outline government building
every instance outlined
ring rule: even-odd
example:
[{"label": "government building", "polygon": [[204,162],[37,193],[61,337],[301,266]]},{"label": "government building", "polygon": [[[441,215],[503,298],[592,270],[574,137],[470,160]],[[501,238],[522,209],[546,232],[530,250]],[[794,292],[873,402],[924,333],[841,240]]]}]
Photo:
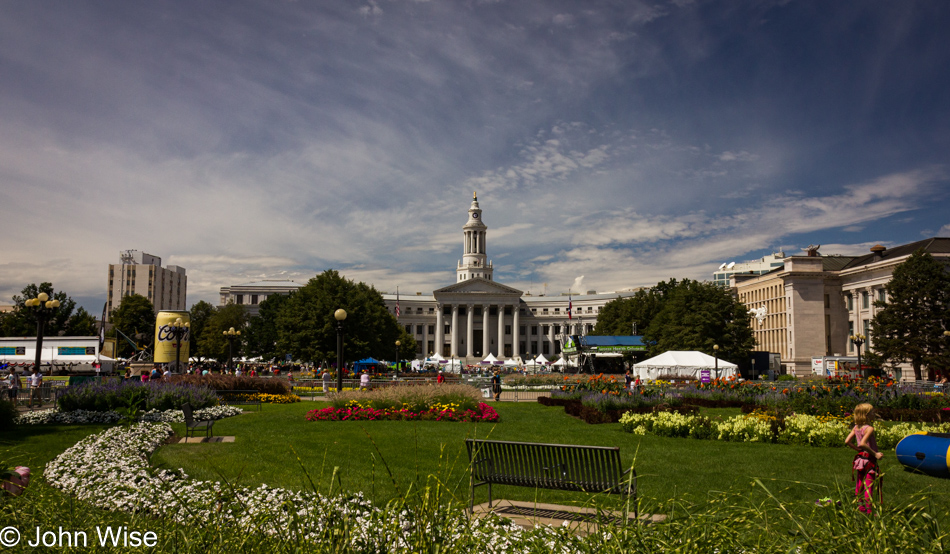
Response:
[{"label": "government building", "polygon": [[498,359],[520,358],[524,360],[542,355],[553,362],[560,354],[564,335],[583,335],[592,331],[603,306],[610,301],[633,296],[637,289],[601,294],[589,290],[586,294],[539,295],[534,296],[496,281],[488,254],[487,240],[488,232],[477,197],[473,195],[466,222],[462,227],[462,258],[456,263],[454,283],[427,294],[418,292],[413,295],[382,294],[386,305],[417,343],[417,358],[439,355],[445,358],[459,358],[463,364],[475,364],[491,354]]}]

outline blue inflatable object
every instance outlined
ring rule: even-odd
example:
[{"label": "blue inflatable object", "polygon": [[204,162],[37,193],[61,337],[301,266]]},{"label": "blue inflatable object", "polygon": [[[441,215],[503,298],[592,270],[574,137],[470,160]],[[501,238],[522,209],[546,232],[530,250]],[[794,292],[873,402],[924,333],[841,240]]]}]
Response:
[{"label": "blue inflatable object", "polygon": [[950,434],[942,433],[923,433],[906,436],[897,444],[896,451],[899,463],[907,467],[935,477],[950,478]]}]

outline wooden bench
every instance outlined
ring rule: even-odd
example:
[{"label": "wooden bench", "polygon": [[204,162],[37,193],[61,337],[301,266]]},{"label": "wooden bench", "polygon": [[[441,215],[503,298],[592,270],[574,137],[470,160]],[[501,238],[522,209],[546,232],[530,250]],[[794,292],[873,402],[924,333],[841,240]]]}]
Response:
[{"label": "wooden bench", "polygon": [[633,500],[634,514],[638,517],[636,505],[637,483],[636,471],[632,468],[623,471],[618,447],[611,447],[550,444],[466,439],[466,445],[470,462],[470,513],[474,508],[475,487],[487,484],[489,488],[489,507],[492,506],[492,484],[595,493],[623,494]]},{"label": "wooden bench", "polygon": [[189,436],[195,436],[195,430],[203,428],[206,430],[206,438],[210,438],[213,434],[212,429],[215,420],[202,420],[198,421],[194,419],[192,406],[188,403],[182,404],[182,412],[183,412],[186,425],[186,440]]},{"label": "wooden bench", "polygon": [[[215,391],[221,403],[228,405],[256,405],[259,411],[261,408],[262,402],[255,396],[260,392],[256,390],[217,390]],[[245,395],[249,396],[254,395],[254,398],[242,398],[241,395]]]}]

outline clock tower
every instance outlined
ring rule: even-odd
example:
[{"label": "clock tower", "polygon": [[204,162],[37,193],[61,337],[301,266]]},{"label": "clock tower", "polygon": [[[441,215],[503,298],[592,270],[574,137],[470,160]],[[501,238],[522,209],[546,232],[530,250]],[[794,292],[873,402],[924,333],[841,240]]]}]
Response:
[{"label": "clock tower", "polygon": [[486,245],[487,226],[482,222],[482,213],[477,200],[477,195],[473,192],[473,200],[468,211],[469,217],[463,228],[463,258],[459,262],[457,268],[457,282],[475,278],[479,278],[491,281],[493,269],[491,263],[487,260]]}]

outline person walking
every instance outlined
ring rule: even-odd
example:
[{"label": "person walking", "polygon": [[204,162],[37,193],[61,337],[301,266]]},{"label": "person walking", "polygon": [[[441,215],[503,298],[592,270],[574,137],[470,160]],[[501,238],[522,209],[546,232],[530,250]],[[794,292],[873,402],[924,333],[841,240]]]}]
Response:
[{"label": "person walking", "polygon": [[38,406],[42,406],[41,388],[43,383],[43,376],[41,370],[38,368],[34,368],[34,372],[30,377],[29,382],[30,390],[29,409],[33,410],[34,398],[38,402]]},{"label": "person walking", "polygon": [[491,379],[491,386],[493,395],[495,402],[500,401],[501,387],[501,378],[500,371],[496,370],[493,375]]},{"label": "person walking", "polygon": [[877,445],[874,427],[870,425],[875,416],[872,405],[868,403],[857,404],[854,409],[853,416],[855,425],[845,440],[845,445],[857,452],[853,459],[852,466],[853,475],[856,475],[855,495],[860,503],[859,511],[870,515],[872,511],[872,497],[875,480],[880,474],[878,462],[883,456]]},{"label": "person walking", "polygon": [[15,405],[16,405],[17,400],[20,389],[20,379],[15,369],[12,369],[8,379],[8,396],[10,401]]},{"label": "person walking", "polygon": [[322,376],[322,389],[324,394],[328,393],[331,377],[330,373],[328,369],[324,369]]}]

